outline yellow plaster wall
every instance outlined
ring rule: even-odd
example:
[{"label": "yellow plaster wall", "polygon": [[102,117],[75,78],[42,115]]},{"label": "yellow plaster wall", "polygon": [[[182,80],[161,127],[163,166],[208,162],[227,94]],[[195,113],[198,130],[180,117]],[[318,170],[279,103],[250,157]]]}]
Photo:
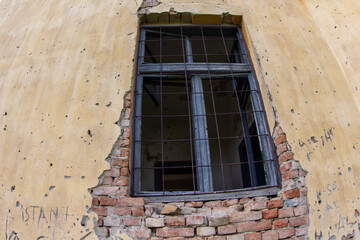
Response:
[{"label": "yellow plaster wall", "polygon": [[[87,213],[87,206],[91,206],[91,198],[87,189],[97,185],[97,178],[109,165],[104,161],[121,130],[114,123],[120,116],[123,94],[130,89],[137,27],[136,11],[140,5],[141,0],[107,1],[20,1],[1,0],[0,5],[0,157],[1,161],[0,212],[0,237],[15,231],[21,239],[35,239],[40,236],[58,239],[80,238],[93,230],[92,219],[95,215]],[[310,239],[315,239],[315,233],[327,239],[334,235],[337,239],[353,231],[359,239],[357,208],[359,204],[359,174],[360,168],[358,158],[360,123],[358,81],[360,76],[359,71],[360,5],[356,0],[340,1],[311,0],[307,1],[231,0],[223,1],[163,0],[160,5],[149,10],[154,13],[167,11],[190,12],[201,14],[220,14],[226,12],[242,16],[249,38],[271,128],[274,123],[272,106],[276,111],[276,117],[287,134],[296,158],[309,173],[307,179],[310,209]],[[80,222],[85,215],[91,216],[86,227],[81,226]],[[59,213],[56,221],[50,212],[57,209]],[[267,101],[267,91],[271,94],[273,102]],[[91,232],[88,238],[96,238]]]},{"label": "yellow plaster wall", "polygon": [[[1,177],[0,195],[1,209],[0,239],[5,239],[6,231],[10,239],[11,232],[15,231],[21,239],[36,239],[41,236],[53,239],[79,239],[93,230],[93,214],[87,214],[87,206],[91,207],[91,197],[87,189],[97,185],[99,175],[110,166],[104,161],[120,133],[120,128],[114,123],[119,119],[122,107],[124,93],[130,89],[137,31],[137,9],[140,5],[140,1],[12,1],[1,0],[0,5],[0,121],[1,125],[0,140]],[[86,226],[81,226],[81,221],[84,215],[91,216]],[[95,238],[95,234],[91,233],[86,239]],[[58,208],[58,218],[53,217]]]}]

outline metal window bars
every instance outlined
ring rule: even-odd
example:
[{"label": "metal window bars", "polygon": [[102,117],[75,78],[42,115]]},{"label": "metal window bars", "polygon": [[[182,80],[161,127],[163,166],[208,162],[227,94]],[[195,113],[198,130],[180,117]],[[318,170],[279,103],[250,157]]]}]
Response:
[{"label": "metal window bars", "polygon": [[241,192],[246,195],[263,192],[272,193],[267,189],[279,186],[278,167],[259,87],[241,29],[237,26],[227,25],[208,26],[204,25],[142,25],[140,31],[135,87],[132,153],[132,196],[175,196]]}]

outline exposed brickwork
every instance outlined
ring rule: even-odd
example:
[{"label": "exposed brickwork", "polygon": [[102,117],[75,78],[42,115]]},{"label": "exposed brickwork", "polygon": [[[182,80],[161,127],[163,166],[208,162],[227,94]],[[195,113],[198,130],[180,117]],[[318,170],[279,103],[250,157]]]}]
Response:
[{"label": "exposed brickwork", "polygon": [[99,179],[99,185],[91,190],[93,201],[92,210],[99,215],[95,232],[100,239],[107,239],[113,237],[119,231],[134,239],[150,239],[159,240],[163,239],[184,240],[249,240],[253,239],[266,240],[291,239],[305,239],[307,235],[309,220],[308,216],[309,212],[307,197],[307,189],[305,179],[306,173],[300,166],[299,162],[295,160],[291,148],[281,127],[277,123],[273,135],[279,162],[282,182],[282,187],[277,196],[269,197],[265,196],[261,197],[207,201],[182,202],[167,204],[159,202],[155,203],[146,203],[144,198],[132,198],[129,194],[130,179],[129,166],[130,141],[131,96],[129,92],[124,99],[124,107],[120,121],[121,129],[121,134],[107,160],[110,164],[110,169],[104,172]]}]

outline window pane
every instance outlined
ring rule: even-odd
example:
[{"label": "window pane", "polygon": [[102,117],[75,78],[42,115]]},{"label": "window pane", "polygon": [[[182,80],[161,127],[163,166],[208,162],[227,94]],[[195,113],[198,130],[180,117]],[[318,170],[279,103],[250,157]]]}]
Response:
[{"label": "window pane", "polygon": [[162,40],[162,44],[161,48],[162,54],[161,62],[164,63],[168,63],[172,62],[175,63],[184,62],[182,45],[182,41],[178,39],[170,37],[164,37]]},{"label": "window pane", "polygon": [[188,110],[188,99],[186,94],[164,94],[162,100],[163,111],[162,115],[187,115],[189,114]]},{"label": "window pane", "polygon": [[189,117],[164,117],[163,120],[163,126],[164,126],[163,130],[164,140],[180,140],[189,139],[190,141],[190,134]]},{"label": "window pane", "polygon": [[141,140],[144,141],[148,141],[153,140],[151,141],[157,140],[161,140],[161,118],[159,117],[143,117],[141,123]]}]

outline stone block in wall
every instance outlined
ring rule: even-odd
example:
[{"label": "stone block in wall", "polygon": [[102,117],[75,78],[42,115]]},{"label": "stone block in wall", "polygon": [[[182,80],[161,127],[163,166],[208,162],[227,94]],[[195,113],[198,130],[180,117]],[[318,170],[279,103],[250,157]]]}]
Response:
[{"label": "stone block in wall", "polygon": [[197,230],[196,231],[197,235],[202,236],[210,236],[215,235],[216,232],[215,227],[199,227],[195,229]]},{"label": "stone block in wall", "polygon": [[227,213],[225,212],[217,212],[215,213],[214,213],[208,218],[209,222],[209,226],[216,226],[225,225],[229,223],[229,218]]},{"label": "stone block in wall", "polygon": [[162,228],[157,228],[156,231],[156,236],[161,237],[190,237],[194,236],[194,229],[192,228],[173,228],[166,227]]},{"label": "stone block in wall", "polygon": [[165,226],[165,223],[164,218],[146,218],[145,222],[145,226],[150,228],[154,228],[163,227]]}]

